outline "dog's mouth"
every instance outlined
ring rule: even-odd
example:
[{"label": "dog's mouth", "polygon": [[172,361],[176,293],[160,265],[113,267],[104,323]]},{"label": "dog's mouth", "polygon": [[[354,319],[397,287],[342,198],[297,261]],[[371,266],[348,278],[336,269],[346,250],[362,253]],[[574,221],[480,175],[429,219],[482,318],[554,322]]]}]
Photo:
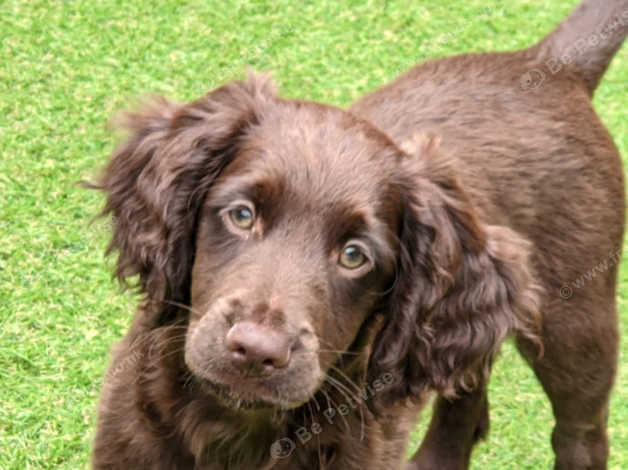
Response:
[{"label": "dog's mouth", "polygon": [[298,393],[282,394],[278,387],[273,386],[273,381],[269,383],[261,378],[253,377],[245,379],[241,377],[233,380],[218,379],[214,377],[209,378],[204,373],[202,377],[196,376],[201,388],[220,402],[223,406],[236,410],[286,410],[298,408],[311,399],[316,390],[299,390]]},{"label": "dog's mouth", "polygon": [[282,408],[281,404],[275,400],[270,400],[250,392],[240,393],[235,391],[233,387],[206,379],[200,379],[200,383],[203,390],[215,397],[223,406],[236,410],[268,410]]}]

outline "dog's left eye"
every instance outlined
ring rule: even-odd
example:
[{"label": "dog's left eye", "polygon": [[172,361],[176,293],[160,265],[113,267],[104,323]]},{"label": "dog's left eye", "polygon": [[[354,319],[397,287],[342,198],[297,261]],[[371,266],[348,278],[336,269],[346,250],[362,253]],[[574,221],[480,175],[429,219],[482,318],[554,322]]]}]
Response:
[{"label": "dog's left eye", "polygon": [[360,267],[366,263],[368,259],[363,250],[359,245],[355,244],[347,244],[343,249],[339,256],[339,260],[338,261],[340,265],[347,269],[356,269]]},{"label": "dog's left eye", "polygon": [[243,230],[247,230],[251,229],[254,223],[254,215],[253,210],[246,206],[239,206],[235,208],[230,210],[229,210],[228,214],[231,221],[236,227]]}]

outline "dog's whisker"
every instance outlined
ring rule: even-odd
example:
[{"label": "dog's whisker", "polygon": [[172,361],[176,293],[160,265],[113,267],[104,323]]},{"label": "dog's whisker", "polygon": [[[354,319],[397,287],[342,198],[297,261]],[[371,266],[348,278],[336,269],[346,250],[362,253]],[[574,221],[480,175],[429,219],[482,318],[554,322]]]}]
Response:
[{"label": "dog's whisker", "polygon": [[362,401],[360,396],[354,391],[353,391],[339,380],[335,378],[328,374],[327,379],[336,386],[339,390],[343,390],[352,400],[361,405]]},{"label": "dog's whisker", "polygon": [[[347,393],[339,387],[333,382],[328,380],[329,378],[330,377],[326,377],[326,382],[331,386],[332,390],[336,390],[344,397],[345,401],[350,402],[351,400]],[[349,422],[347,420],[345,414],[341,413],[340,414],[340,415],[344,423],[347,430],[351,429],[350,428]],[[332,403],[337,408],[335,409],[339,409],[340,408],[339,404],[337,407],[335,401],[331,398]]]},{"label": "dog's whisker", "polygon": [[362,388],[341,369],[335,365],[331,365],[331,369],[337,373],[343,378],[351,385],[360,393],[362,392]]},{"label": "dog's whisker", "polygon": [[363,353],[350,351],[333,349],[319,349],[315,352],[326,353],[330,353],[342,355],[357,356],[361,355]]},{"label": "dog's whisker", "polygon": [[193,308],[189,305],[188,305],[178,302],[170,300],[163,300],[162,302],[165,304],[174,306],[180,308],[181,308],[197,315],[202,315],[202,312],[199,311]]}]

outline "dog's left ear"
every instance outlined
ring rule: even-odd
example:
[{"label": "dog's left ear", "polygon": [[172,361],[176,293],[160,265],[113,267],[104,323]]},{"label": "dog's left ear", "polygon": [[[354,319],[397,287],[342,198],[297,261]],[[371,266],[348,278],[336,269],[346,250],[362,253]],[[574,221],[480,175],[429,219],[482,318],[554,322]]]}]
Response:
[{"label": "dog's left ear", "polygon": [[376,339],[369,369],[371,379],[389,372],[395,376],[395,386],[391,392],[398,397],[417,397],[425,390],[434,390],[451,397],[461,390],[473,389],[487,377],[492,360],[507,334],[516,331],[538,343],[539,314],[537,309],[539,292],[531,273],[529,257],[529,242],[508,227],[487,225],[481,221],[470,200],[456,180],[453,167],[439,151],[437,140],[431,137],[420,137],[401,147],[411,154],[403,163],[408,165],[401,178],[400,191],[403,207],[400,238],[401,246],[397,280],[391,294],[386,324]]}]

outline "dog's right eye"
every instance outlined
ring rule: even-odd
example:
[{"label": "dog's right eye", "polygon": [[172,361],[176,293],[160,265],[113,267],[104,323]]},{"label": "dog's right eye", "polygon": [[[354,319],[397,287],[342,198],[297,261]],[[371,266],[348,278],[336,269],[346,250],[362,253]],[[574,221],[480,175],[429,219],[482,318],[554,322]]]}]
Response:
[{"label": "dog's right eye", "polygon": [[228,215],[232,223],[238,228],[244,230],[249,230],[253,227],[254,221],[254,214],[252,209],[246,206],[242,205],[229,210]]}]

